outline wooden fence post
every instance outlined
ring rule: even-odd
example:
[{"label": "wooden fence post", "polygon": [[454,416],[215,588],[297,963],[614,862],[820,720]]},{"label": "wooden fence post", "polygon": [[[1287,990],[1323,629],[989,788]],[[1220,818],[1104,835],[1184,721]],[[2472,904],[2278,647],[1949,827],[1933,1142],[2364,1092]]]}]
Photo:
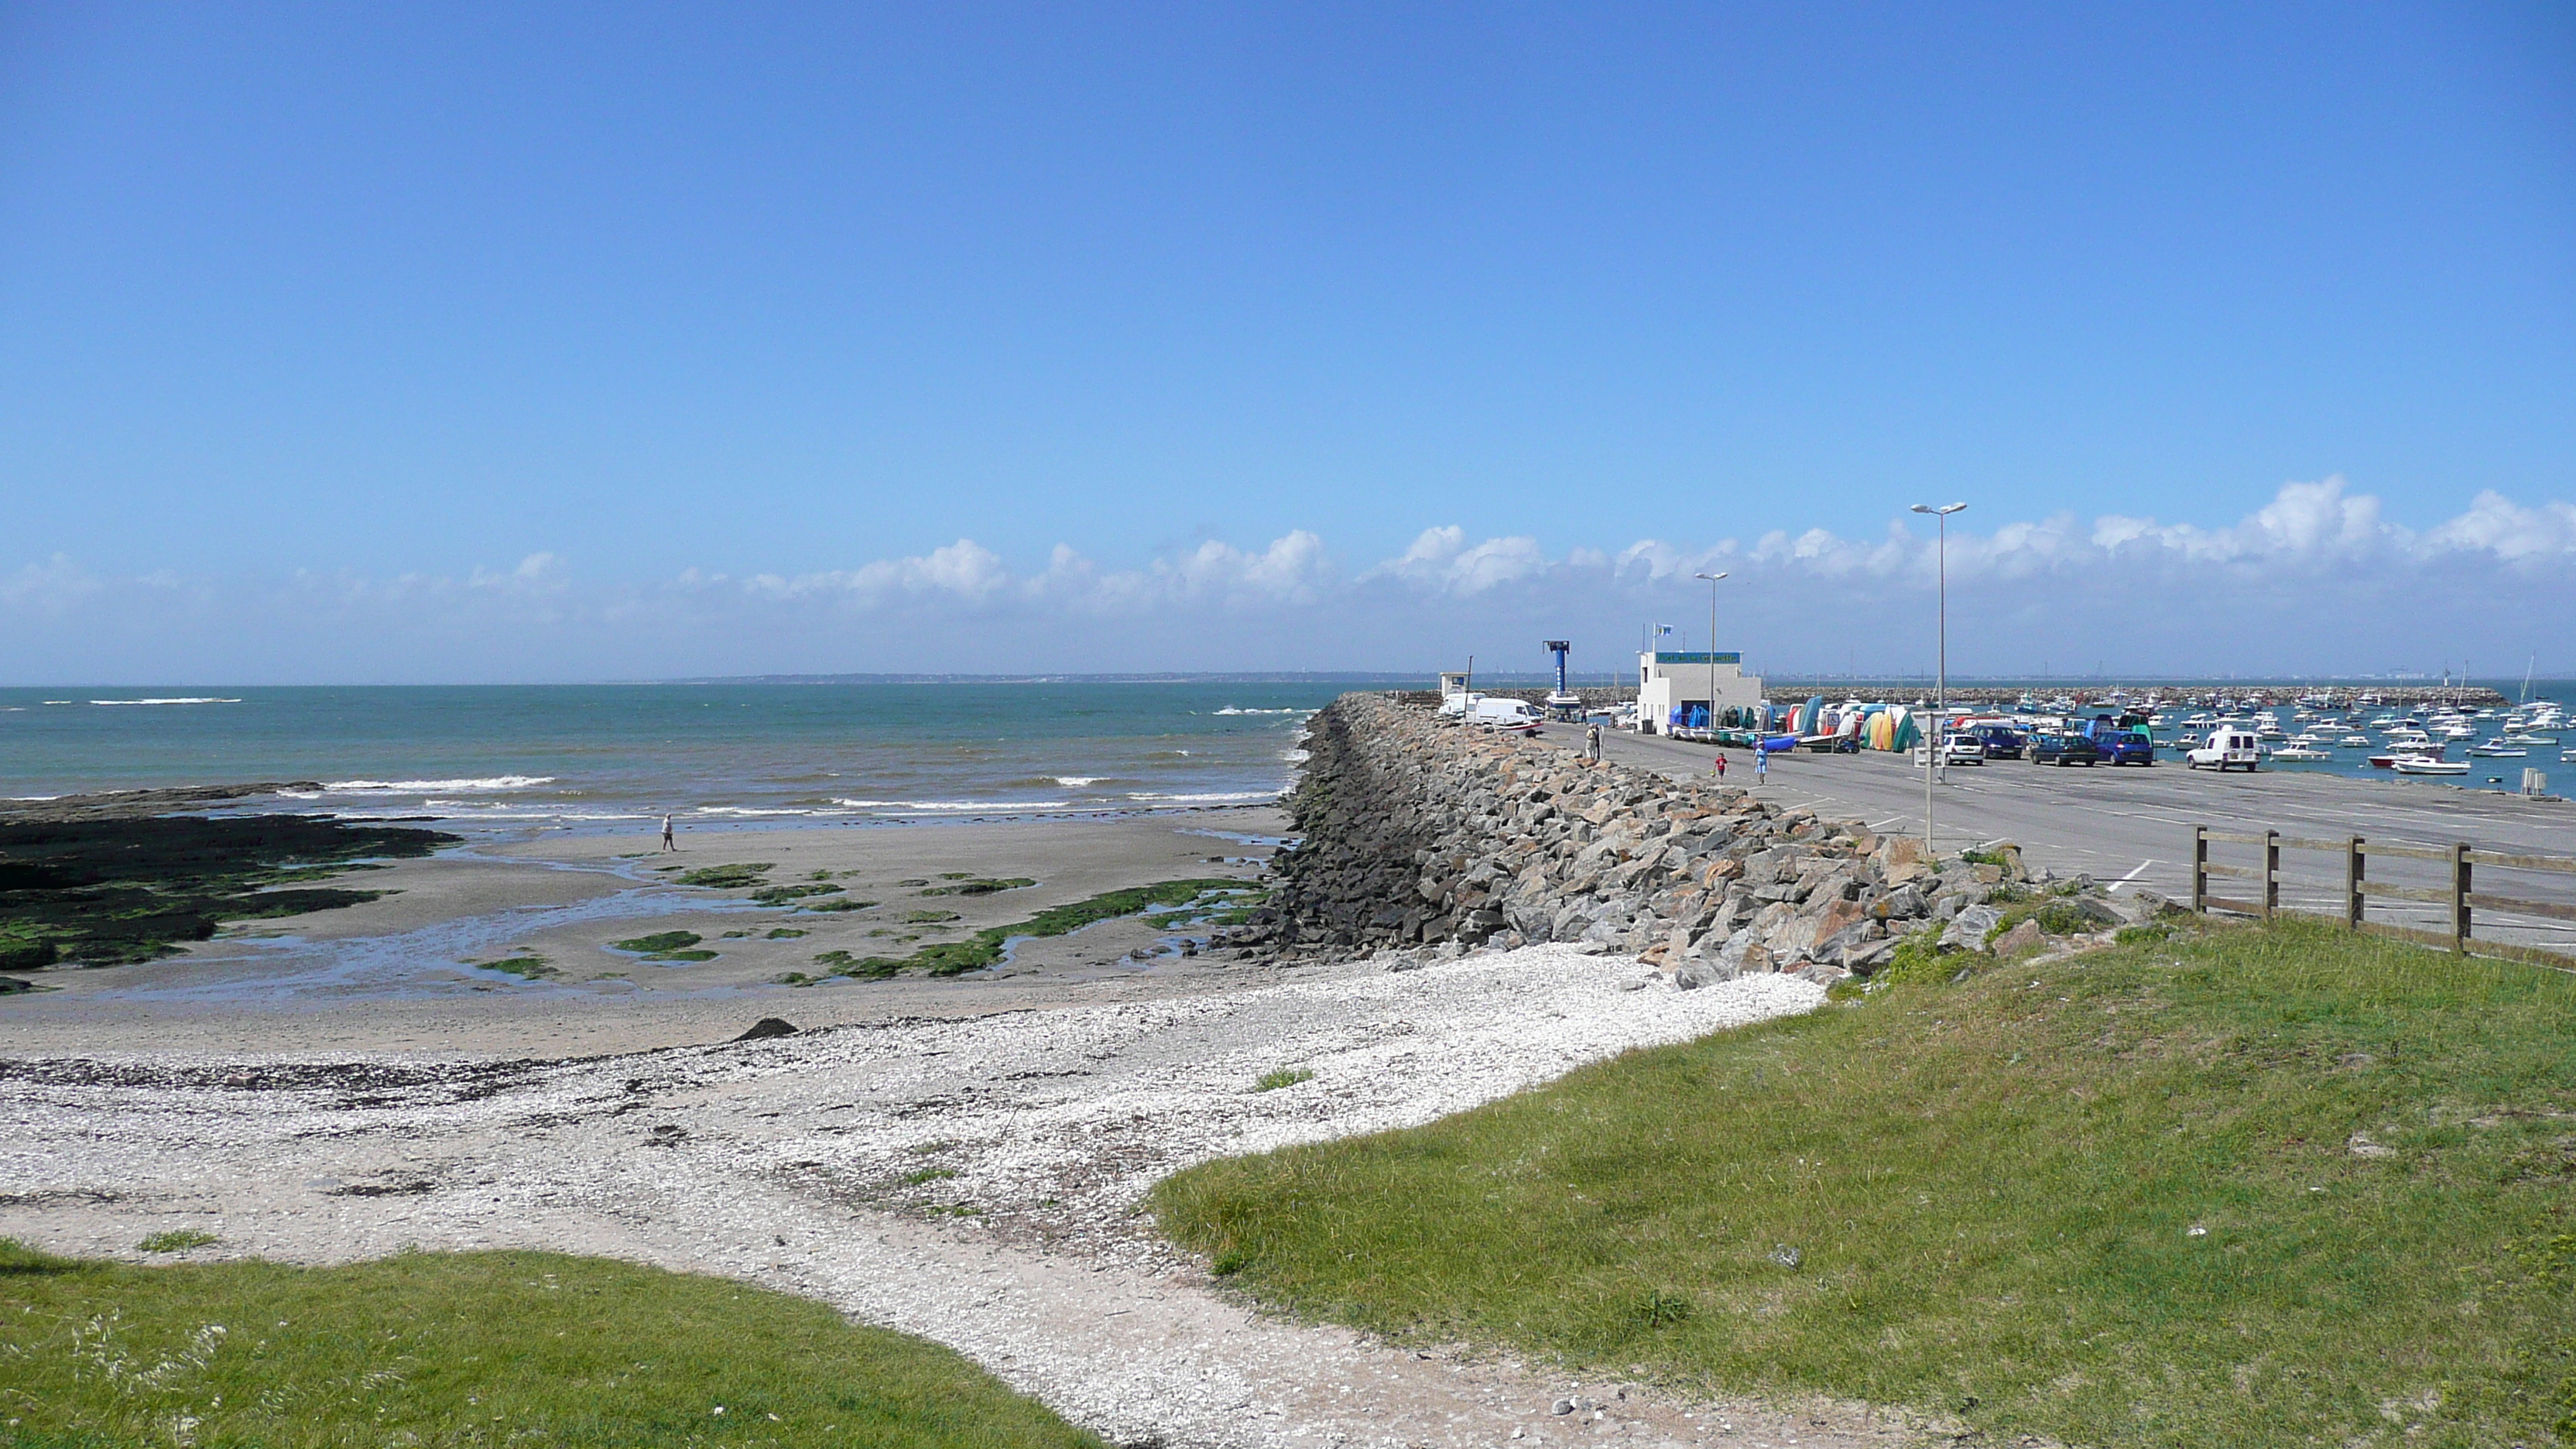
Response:
[{"label": "wooden fence post", "polygon": [[2471,890],[2472,866],[2468,858],[2472,847],[2463,841],[2453,846],[2451,893],[2452,920],[2451,929],[2452,951],[2464,956],[2471,933],[2471,911],[2466,899]]},{"label": "wooden fence post", "polygon": [[2364,837],[2353,836],[2348,839],[2345,876],[2345,912],[2347,929],[2356,932],[2360,931],[2364,922],[2364,896],[2362,888],[2366,869],[2362,848]]},{"label": "wooden fence post", "polygon": [[2193,856],[2191,908],[2196,913],[2206,913],[2206,867],[2208,859],[2207,826],[2194,826],[2195,835]]},{"label": "wooden fence post", "polygon": [[2274,919],[2278,907],[2280,870],[2280,833],[2276,830],[2266,830],[2264,844],[2264,873],[2261,916],[2266,922]]}]

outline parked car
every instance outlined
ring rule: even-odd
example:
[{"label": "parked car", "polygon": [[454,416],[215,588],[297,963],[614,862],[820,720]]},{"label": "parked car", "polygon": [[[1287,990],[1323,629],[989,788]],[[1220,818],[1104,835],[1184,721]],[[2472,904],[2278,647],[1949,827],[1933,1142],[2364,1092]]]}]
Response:
[{"label": "parked car", "polygon": [[2155,745],[2151,735],[2143,730],[2130,729],[2098,732],[2094,741],[2105,762],[2115,766],[2129,764],[2153,766]]},{"label": "parked car", "polygon": [[2045,733],[2034,737],[2030,753],[2033,763],[2062,766],[2079,764],[2089,767],[2099,763],[2102,757],[2101,751],[2089,737],[2080,734],[2062,733]]},{"label": "parked car", "polygon": [[2188,768],[2214,767],[2222,771],[2241,767],[2250,772],[2259,768],[2260,739],[2253,729],[2221,726],[2212,730],[2205,744],[2188,752],[2185,757]]},{"label": "parked car", "polygon": [[2022,759],[2029,741],[2024,734],[2005,726],[1988,725],[1978,727],[1971,732],[1984,744],[1986,759]]},{"label": "parked car", "polygon": [[1986,752],[1982,741],[1973,735],[1960,734],[1944,737],[1942,757],[1945,766],[1966,765],[1981,765],[1985,762]]}]

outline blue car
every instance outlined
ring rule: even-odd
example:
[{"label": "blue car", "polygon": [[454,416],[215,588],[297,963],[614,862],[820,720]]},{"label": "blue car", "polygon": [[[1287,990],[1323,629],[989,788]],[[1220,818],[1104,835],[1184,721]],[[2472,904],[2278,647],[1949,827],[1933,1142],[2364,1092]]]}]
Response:
[{"label": "blue car", "polygon": [[2135,729],[2104,732],[2096,737],[2095,743],[2103,761],[2114,766],[2132,764],[2152,766],[2154,762],[2154,740],[2146,731]]}]

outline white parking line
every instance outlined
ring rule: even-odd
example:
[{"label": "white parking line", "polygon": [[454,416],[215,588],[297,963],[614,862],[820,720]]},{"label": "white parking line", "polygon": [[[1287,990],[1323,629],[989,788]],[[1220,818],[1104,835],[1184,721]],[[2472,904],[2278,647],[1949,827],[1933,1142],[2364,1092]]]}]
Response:
[{"label": "white parking line", "polygon": [[2149,859],[2144,860],[2127,874],[2106,887],[2106,893],[2115,892],[2122,886],[2133,882],[2156,861]]}]

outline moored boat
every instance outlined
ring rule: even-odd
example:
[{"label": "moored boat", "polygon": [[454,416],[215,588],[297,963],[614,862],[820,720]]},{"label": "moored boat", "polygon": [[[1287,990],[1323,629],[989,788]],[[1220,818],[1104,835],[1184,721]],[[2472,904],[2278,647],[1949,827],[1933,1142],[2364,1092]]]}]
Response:
[{"label": "moored boat", "polygon": [[2393,767],[2397,773],[2409,775],[2433,775],[2442,776],[2465,775],[2471,766],[2465,761],[2448,761],[2422,756],[2411,756],[2397,760]]}]

